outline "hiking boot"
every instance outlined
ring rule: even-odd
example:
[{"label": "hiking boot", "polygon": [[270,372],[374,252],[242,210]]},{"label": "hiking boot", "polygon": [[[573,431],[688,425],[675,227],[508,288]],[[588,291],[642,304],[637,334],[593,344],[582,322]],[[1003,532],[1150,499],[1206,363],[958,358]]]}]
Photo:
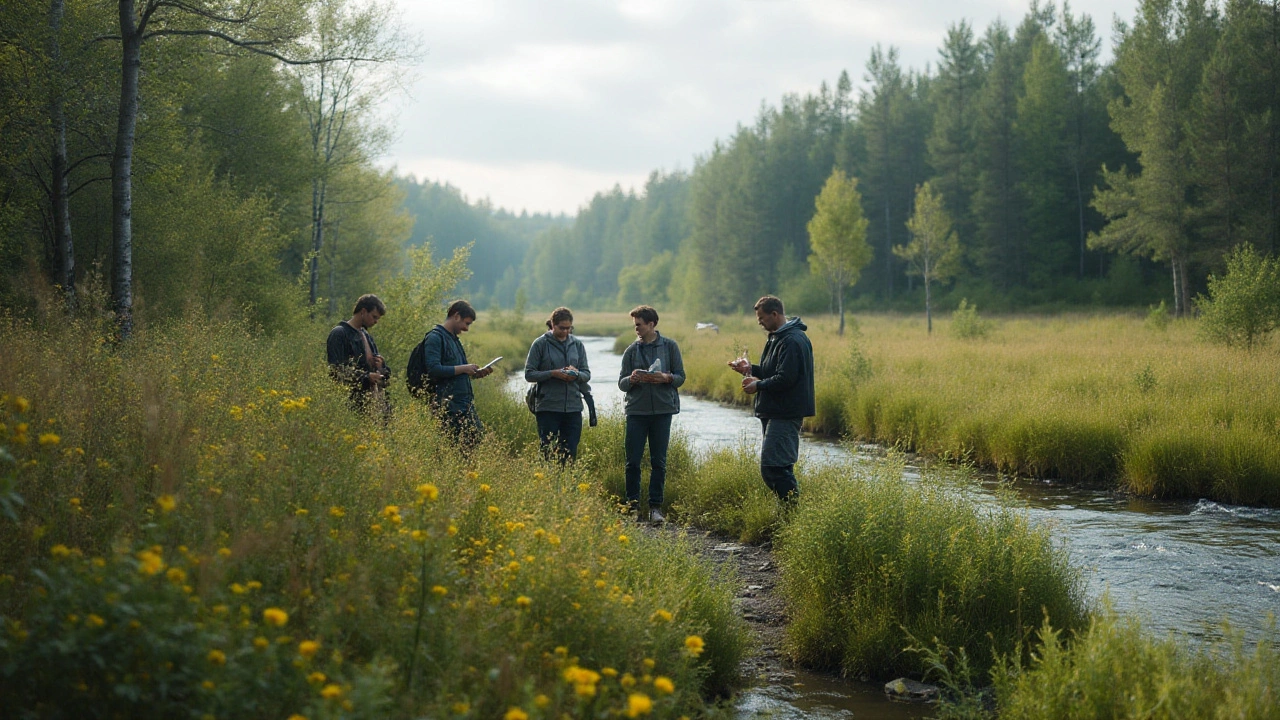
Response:
[{"label": "hiking boot", "polygon": [[651,523],[656,525],[665,523],[666,519],[661,510],[657,508],[651,508],[649,515],[649,520]]}]

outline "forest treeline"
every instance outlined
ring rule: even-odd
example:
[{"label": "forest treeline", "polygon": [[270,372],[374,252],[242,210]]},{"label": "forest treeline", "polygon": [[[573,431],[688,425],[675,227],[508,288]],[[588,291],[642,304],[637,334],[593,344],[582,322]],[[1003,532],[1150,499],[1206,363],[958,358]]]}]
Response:
[{"label": "forest treeline", "polygon": [[413,40],[397,33],[392,4],[383,0],[263,0],[251,3],[147,0],[43,0],[0,5],[0,305],[19,309],[32,305],[44,280],[62,288],[74,302],[77,287],[101,288],[118,314],[130,317],[135,297],[160,317],[196,306],[211,312],[249,312],[264,327],[281,327],[313,305],[313,312],[329,314],[408,264],[404,246],[413,224],[393,175],[374,164],[392,136],[377,107],[394,94],[415,53]]},{"label": "forest treeline", "polygon": [[508,213],[446,184],[396,176],[375,166],[393,133],[377,110],[392,99],[417,58],[386,0],[273,0],[229,5],[208,0],[51,0],[0,6],[0,305],[30,307],[38,284],[103,287],[118,312],[130,315],[134,298],[165,314],[194,306],[252,313],[268,328],[306,312],[332,317],[353,297],[405,272],[413,248],[429,241],[437,259],[473,243],[463,290],[481,306],[527,304],[609,308],[650,301],[708,313],[742,309],[765,291],[781,293],[798,310],[810,312],[835,306],[829,283],[812,274],[807,226],[824,183],[835,170],[857,180],[872,258],[846,296],[855,308],[916,307],[922,285],[892,248],[911,242],[907,227],[917,187],[926,182],[941,197],[961,243],[960,269],[942,290],[944,304],[966,298],[986,309],[1145,304],[1168,298],[1174,312],[1183,312],[1232,248],[1247,241],[1265,255],[1275,254],[1280,153],[1280,3],[1255,0],[1144,0],[1132,19],[1115,21],[1112,59],[1102,62],[1102,35],[1090,17],[1034,1],[1017,26],[998,21],[981,31],[962,20],[950,26],[935,64],[907,69],[892,46],[872,49],[857,88],[847,71],[815,93],[785,96],[695,159],[691,170],[653,171],[643,188],[599,192],[573,217]]},{"label": "forest treeline", "polygon": [[[857,179],[874,258],[847,294],[863,307],[916,307],[923,291],[892,247],[908,243],[915,188],[926,181],[942,196],[962,247],[961,268],[948,292],[992,309],[1144,304],[1167,298],[1172,311],[1183,312],[1232,247],[1246,241],[1266,255],[1276,251],[1280,100],[1280,3],[1238,0],[1215,5],[1199,0],[1144,0],[1131,20],[1116,20],[1112,60],[1102,63],[1102,36],[1091,17],[1035,1],[1016,27],[998,21],[981,31],[962,20],[950,26],[935,63],[920,69],[903,67],[896,49],[877,46],[869,55],[859,90],[847,72],[812,95],[787,95],[697,159],[691,172],[654,172],[642,189],[601,192],[582,208],[573,225],[552,227],[537,235],[503,282],[490,281],[485,290],[505,306],[520,286],[532,303],[606,307],[668,302],[709,312],[741,310],[766,290],[782,293],[799,309],[811,311],[833,306],[828,284],[810,273],[808,232],[815,198],[834,169]],[[428,234],[435,218],[418,213],[419,233]]]}]

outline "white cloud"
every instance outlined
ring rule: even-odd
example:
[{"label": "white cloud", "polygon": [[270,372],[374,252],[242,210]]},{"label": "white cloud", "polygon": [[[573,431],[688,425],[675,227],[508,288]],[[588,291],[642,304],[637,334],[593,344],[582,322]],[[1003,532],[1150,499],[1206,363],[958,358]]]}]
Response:
[{"label": "white cloud", "polygon": [[[410,97],[399,114],[401,135],[386,161],[430,177],[447,179],[472,197],[488,196],[502,206],[572,211],[615,182],[639,182],[654,168],[691,165],[694,157],[730,135],[738,124],[752,124],[763,100],[774,105],[784,93],[811,93],[846,69],[856,85],[861,84],[868,55],[875,44],[898,47],[903,66],[919,70],[935,62],[948,26],[967,19],[979,34],[998,17],[1015,27],[1027,10],[1029,0],[896,0],[538,0],[398,0],[406,26],[424,37],[427,50]],[[1109,52],[1112,12],[1131,17],[1137,1],[1076,0],[1071,11],[1090,14]]]}]

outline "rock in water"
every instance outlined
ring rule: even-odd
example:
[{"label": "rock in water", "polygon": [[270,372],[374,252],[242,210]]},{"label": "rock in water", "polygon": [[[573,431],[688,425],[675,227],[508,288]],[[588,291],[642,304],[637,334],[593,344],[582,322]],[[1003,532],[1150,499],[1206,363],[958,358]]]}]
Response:
[{"label": "rock in water", "polygon": [[935,702],[939,699],[940,691],[938,687],[905,678],[899,678],[885,684],[884,691],[888,698],[894,701],[914,703],[930,703]]}]

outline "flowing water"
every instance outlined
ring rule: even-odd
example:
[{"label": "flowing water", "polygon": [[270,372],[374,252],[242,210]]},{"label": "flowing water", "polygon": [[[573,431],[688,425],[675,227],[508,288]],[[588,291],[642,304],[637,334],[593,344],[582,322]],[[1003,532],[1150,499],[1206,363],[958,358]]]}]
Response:
[{"label": "flowing water", "polygon": [[[1233,506],[1209,501],[1161,501],[1130,497],[1113,491],[1038,480],[1020,480],[1015,486],[1030,518],[1049,525],[1066,546],[1074,563],[1084,569],[1090,599],[1100,600],[1105,594],[1116,611],[1140,617],[1154,633],[1177,631],[1197,637],[1213,637],[1225,619],[1252,640],[1262,636],[1269,614],[1280,614],[1280,510]],[[760,686],[741,695],[739,718],[889,718],[912,717],[910,709],[885,702],[875,689],[826,681],[821,676],[804,675],[797,687]],[[672,426],[700,450],[759,445],[760,424],[747,410],[681,395],[681,411]],[[614,338],[582,338],[590,360],[593,393],[600,413],[621,413],[621,394],[616,385],[621,357],[612,353]],[[878,451],[805,437],[801,447],[805,462],[822,463],[866,459]],[[513,389],[523,391],[522,376],[511,379]]]}]

